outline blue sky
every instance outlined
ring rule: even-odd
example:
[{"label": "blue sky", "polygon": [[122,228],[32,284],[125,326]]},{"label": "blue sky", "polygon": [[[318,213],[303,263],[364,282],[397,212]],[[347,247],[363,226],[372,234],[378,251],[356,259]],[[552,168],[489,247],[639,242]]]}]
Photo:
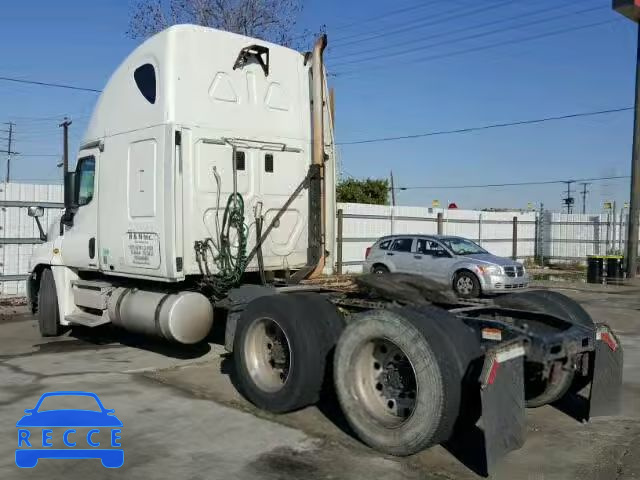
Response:
[{"label": "blue sky", "polygon": [[[307,0],[300,25],[313,30],[324,23],[329,35],[328,66],[336,93],[337,142],[422,133],[629,106],[634,102],[636,26],[611,10],[608,0],[518,2],[514,1],[380,0]],[[392,168],[398,186],[458,185],[568,179],[629,174],[633,113],[628,112],[462,134],[339,147],[342,174],[357,177],[387,177]],[[102,88],[117,65],[139,43],[124,36],[128,21],[129,1],[27,1],[7,3],[3,8],[3,28],[0,32],[0,75]],[[14,178],[51,180],[61,176],[56,164],[61,150],[60,116],[72,115],[72,151],[82,134],[97,94],[0,82],[0,121],[16,122],[16,150],[25,154],[13,161]],[[529,201],[557,210],[561,209],[562,185],[480,189],[429,189],[398,192],[398,204],[430,205],[432,200],[454,201],[462,208],[505,207],[525,208]],[[603,200],[627,200],[628,179],[593,183],[589,188],[588,211],[600,211]],[[527,41],[519,40],[602,22],[609,23]]]}]

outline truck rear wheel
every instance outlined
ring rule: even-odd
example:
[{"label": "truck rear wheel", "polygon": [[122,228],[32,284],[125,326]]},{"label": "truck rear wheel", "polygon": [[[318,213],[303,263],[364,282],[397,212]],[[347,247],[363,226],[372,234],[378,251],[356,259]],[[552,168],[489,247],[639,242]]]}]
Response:
[{"label": "truck rear wheel", "polygon": [[40,282],[37,305],[37,316],[39,329],[41,336],[46,337],[58,336],[60,333],[60,319],[55,282],[51,269],[47,269],[43,270],[40,278]]},{"label": "truck rear wheel", "polygon": [[402,456],[409,455],[449,439],[460,409],[462,376],[455,353],[437,325],[418,311],[400,310],[374,310],[364,313],[346,327],[336,347],[334,377],[338,399],[347,420],[360,439],[370,446],[385,453]]},{"label": "truck rear wheel", "polygon": [[[557,292],[538,290],[509,294],[495,298],[495,303],[506,308],[535,311],[555,316],[575,325],[590,326],[595,327],[591,318],[585,310],[575,301]],[[556,401],[565,395],[575,381],[576,386],[584,386],[585,382],[575,376],[575,371],[557,362],[552,367],[551,379],[540,378],[541,364],[525,363],[525,392],[526,406],[530,408],[536,408]]]},{"label": "truck rear wheel", "polygon": [[250,303],[239,318],[235,336],[233,352],[237,387],[248,400],[260,408],[275,413],[282,413],[302,408],[317,402],[323,383],[329,354],[334,346],[343,324],[337,309],[319,295],[297,294],[278,294],[258,298]]}]

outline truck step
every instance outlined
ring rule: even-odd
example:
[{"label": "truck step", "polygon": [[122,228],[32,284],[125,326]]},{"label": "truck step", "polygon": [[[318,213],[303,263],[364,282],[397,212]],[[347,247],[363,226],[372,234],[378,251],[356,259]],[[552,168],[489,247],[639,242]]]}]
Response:
[{"label": "truck step", "polygon": [[74,303],[78,306],[99,310],[106,310],[109,296],[115,287],[109,283],[100,281],[77,280],[72,283],[72,288],[74,299]]},{"label": "truck step", "polygon": [[85,326],[90,327],[94,327],[108,323],[110,323],[110,320],[105,311],[105,313],[101,315],[97,315],[86,312],[78,312],[65,316],[65,320],[71,323]]}]

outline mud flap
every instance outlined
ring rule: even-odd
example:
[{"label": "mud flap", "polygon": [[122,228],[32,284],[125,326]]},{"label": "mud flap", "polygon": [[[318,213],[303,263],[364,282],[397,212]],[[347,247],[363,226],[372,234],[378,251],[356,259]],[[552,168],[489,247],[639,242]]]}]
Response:
[{"label": "mud flap", "polygon": [[618,339],[609,327],[603,324],[597,324],[594,358],[592,373],[592,381],[589,399],[589,418],[600,416],[607,416],[619,414],[621,407],[623,358],[623,349]]},{"label": "mud flap", "polygon": [[521,342],[517,341],[488,351],[486,355],[481,378],[481,397],[482,411],[481,424],[484,434],[487,473],[491,474],[498,462],[509,452],[519,448],[524,444],[525,426],[524,369],[524,361],[525,349]]}]

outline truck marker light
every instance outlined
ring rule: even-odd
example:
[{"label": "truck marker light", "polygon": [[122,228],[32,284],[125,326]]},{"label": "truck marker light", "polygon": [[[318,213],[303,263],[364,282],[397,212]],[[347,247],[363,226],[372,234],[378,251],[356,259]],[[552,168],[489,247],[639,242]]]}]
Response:
[{"label": "truck marker light", "polygon": [[494,383],[500,363],[496,360],[494,359],[491,366],[487,379],[486,383],[487,385],[491,385]]},{"label": "truck marker light", "polygon": [[600,340],[607,344],[610,349],[614,352],[618,349],[618,344],[615,339],[611,334],[608,329],[602,327],[597,329],[596,336],[596,340]]},{"label": "truck marker light", "polygon": [[489,352],[487,355],[481,376],[482,381],[481,386],[483,389],[494,383],[497,376],[498,369],[500,364],[525,355],[525,349],[523,345],[519,343],[516,343],[500,349]]},{"label": "truck marker light", "polygon": [[488,328],[488,327],[482,329],[482,338],[486,340],[501,341],[502,341],[502,333],[500,329],[494,328]]},{"label": "truck marker light", "polygon": [[496,360],[501,363],[505,362],[512,359],[525,355],[525,349],[523,345],[520,344],[501,350],[496,353]]},{"label": "truck marker light", "polygon": [[59,250],[58,248],[54,248],[53,250],[53,254],[55,255],[59,254]]}]

